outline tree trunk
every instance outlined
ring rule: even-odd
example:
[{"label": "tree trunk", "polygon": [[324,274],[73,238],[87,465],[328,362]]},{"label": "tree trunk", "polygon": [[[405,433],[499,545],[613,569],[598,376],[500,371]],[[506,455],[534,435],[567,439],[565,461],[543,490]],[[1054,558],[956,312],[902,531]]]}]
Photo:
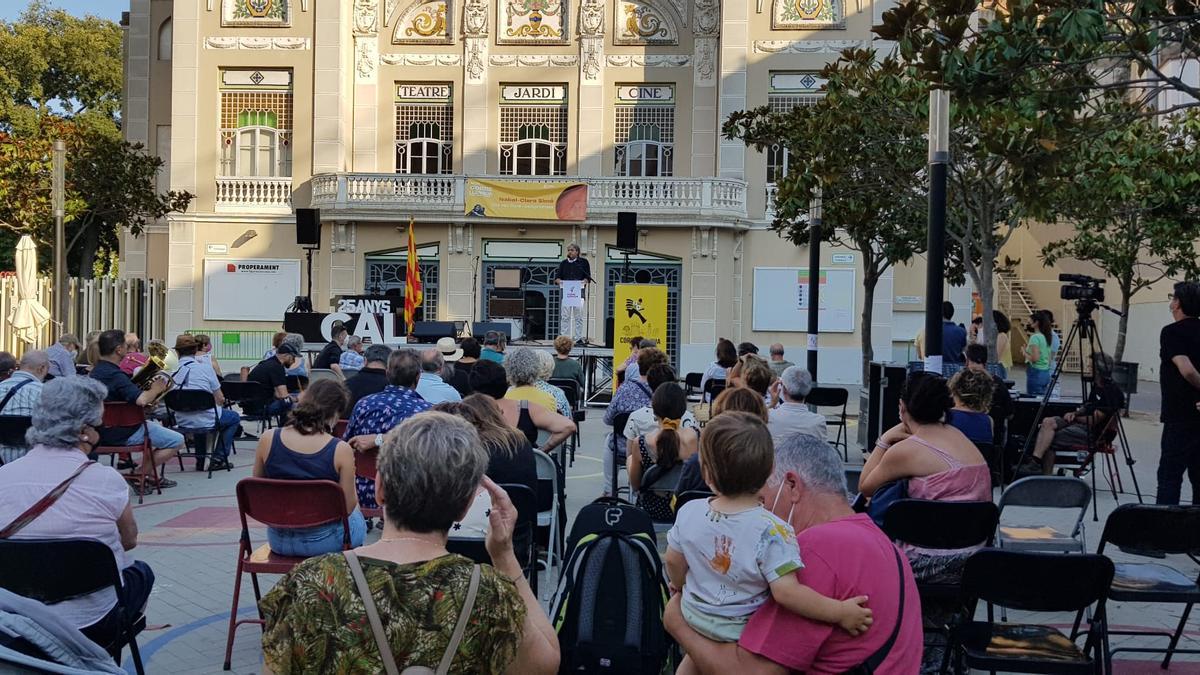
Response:
[{"label": "tree trunk", "polygon": [[864,290],[864,302],[862,313],[861,339],[862,343],[862,386],[866,386],[869,379],[869,364],[874,358],[872,336],[873,301],[880,273],[868,269],[864,274],[863,286]]},{"label": "tree trunk", "polygon": [[1132,296],[1131,284],[1121,282],[1120,286],[1121,298],[1120,305],[1121,315],[1119,319],[1117,338],[1114,349],[1113,358],[1118,362],[1122,361],[1126,344],[1131,294]]},{"label": "tree trunk", "polygon": [[99,232],[97,227],[88,227],[81,235],[79,241],[79,276],[84,279],[92,279],[94,276],[94,268],[96,253],[99,246]]},{"label": "tree trunk", "polygon": [[988,350],[988,362],[998,362],[998,356],[996,348],[996,332],[993,316],[994,300],[993,295],[994,291],[995,251],[990,254],[985,254],[980,263],[980,273],[977,282],[977,290],[980,295],[984,325],[983,329],[985,342]]}]

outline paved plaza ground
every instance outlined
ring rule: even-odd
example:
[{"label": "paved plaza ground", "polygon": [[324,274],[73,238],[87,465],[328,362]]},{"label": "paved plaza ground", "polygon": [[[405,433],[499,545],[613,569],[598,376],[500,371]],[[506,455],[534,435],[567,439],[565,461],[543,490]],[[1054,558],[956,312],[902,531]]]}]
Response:
[{"label": "paved plaza ground", "polygon": [[[148,610],[149,624],[164,627],[144,632],[139,639],[147,672],[177,675],[220,672],[234,579],[239,525],[233,489],[237,481],[251,474],[253,443],[240,442],[233,472],[215,474],[211,480],[193,470],[178,476],[178,464],[168,470],[180,484],[161,495],[151,495],[135,510],[140,530],[139,544],[133,553],[153,566],[157,579]],[[567,510],[570,515],[601,493],[601,454],[606,428],[601,421],[603,410],[593,409],[582,426],[582,445],[567,473]],[[1137,463],[1135,468],[1144,496],[1152,502],[1160,427],[1149,415],[1136,413],[1125,423]],[[1178,623],[1179,607],[1116,603],[1109,611],[1112,626],[1171,630]],[[258,673],[261,669],[260,629],[252,625],[239,628],[233,655],[234,673]],[[1098,494],[1099,524],[1087,517],[1087,542],[1094,551],[1105,516],[1114,508],[1114,498],[1101,479]],[[1117,673],[1159,673],[1152,656],[1118,654]],[[1200,619],[1194,614],[1180,647],[1200,648]],[[1169,672],[1200,673],[1200,663],[1192,657],[1178,656]],[[247,577],[242,588],[242,616],[254,614],[252,589]],[[1167,561],[1194,577],[1198,569],[1182,555]],[[554,586],[552,577],[543,577],[540,596],[547,603]],[[1046,521],[1048,513],[1022,514],[1025,523]],[[251,535],[256,544],[265,541],[265,529],[252,527]],[[1127,468],[1120,466],[1126,491],[1133,490]],[[851,447],[851,462],[861,462],[861,452]],[[278,577],[264,576],[264,592]],[[1162,638],[1139,638],[1140,642],[1166,643]],[[1121,504],[1137,500],[1133,495],[1120,495]],[[1072,617],[1064,615],[1054,620],[1069,626]],[[1129,643],[1129,638],[1114,638],[1114,647]],[[1112,555],[1118,561],[1129,558],[1118,552]],[[126,669],[132,673],[132,665],[126,657]],[[1021,619],[1019,614],[1010,614],[1010,619]],[[1185,486],[1185,500],[1192,497]]]}]

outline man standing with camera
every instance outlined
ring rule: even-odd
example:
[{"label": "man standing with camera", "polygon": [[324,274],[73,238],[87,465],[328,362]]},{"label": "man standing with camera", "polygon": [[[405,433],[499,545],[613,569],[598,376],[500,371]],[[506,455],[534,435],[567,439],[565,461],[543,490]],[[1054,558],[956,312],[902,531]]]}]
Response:
[{"label": "man standing with camera", "polygon": [[1160,381],[1162,402],[1161,419],[1163,423],[1160,464],[1157,474],[1157,504],[1179,505],[1183,474],[1187,472],[1192,488],[1192,504],[1200,503],[1200,413],[1197,407],[1200,396],[1200,330],[1200,285],[1194,282],[1176,283],[1168,304],[1175,322],[1164,327],[1160,334]]}]

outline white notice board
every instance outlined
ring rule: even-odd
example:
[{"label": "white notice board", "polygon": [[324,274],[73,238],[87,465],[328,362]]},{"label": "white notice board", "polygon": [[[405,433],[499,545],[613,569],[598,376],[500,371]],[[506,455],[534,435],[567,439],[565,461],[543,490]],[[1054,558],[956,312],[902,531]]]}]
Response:
[{"label": "white notice board", "polygon": [[300,295],[301,263],[299,259],[247,259],[205,258],[204,263],[204,320],[282,321],[287,307]]},{"label": "white notice board", "polygon": [[[784,267],[754,267],[752,318],[753,331],[807,332],[808,268]],[[855,329],[857,279],[855,268],[830,268],[821,270],[820,305],[820,332],[838,332],[853,333]]]}]

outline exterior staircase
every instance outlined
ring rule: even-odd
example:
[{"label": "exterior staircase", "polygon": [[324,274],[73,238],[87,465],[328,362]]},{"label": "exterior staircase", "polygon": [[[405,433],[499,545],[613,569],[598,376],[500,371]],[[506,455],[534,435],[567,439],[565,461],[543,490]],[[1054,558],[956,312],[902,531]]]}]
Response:
[{"label": "exterior staircase", "polygon": [[[1021,353],[1029,337],[1024,325],[1027,318],[1038,308],[1038,304],[1029,289],[1015,273],[1010,270],[997,270],[998,285],[996,302],[997,308],[1010,318],[1012,325],[1010,341],[1015,361],[1021,361]],[[1067,351],[1064,371],[1076,373],[1080,371],[1081,363],[1078,341],[1073,344],[1063,344]],[[1055,329],[1060,333],[1060,337],[1065,341],[1067,332],[1062,326],[1056,325]]]}]

